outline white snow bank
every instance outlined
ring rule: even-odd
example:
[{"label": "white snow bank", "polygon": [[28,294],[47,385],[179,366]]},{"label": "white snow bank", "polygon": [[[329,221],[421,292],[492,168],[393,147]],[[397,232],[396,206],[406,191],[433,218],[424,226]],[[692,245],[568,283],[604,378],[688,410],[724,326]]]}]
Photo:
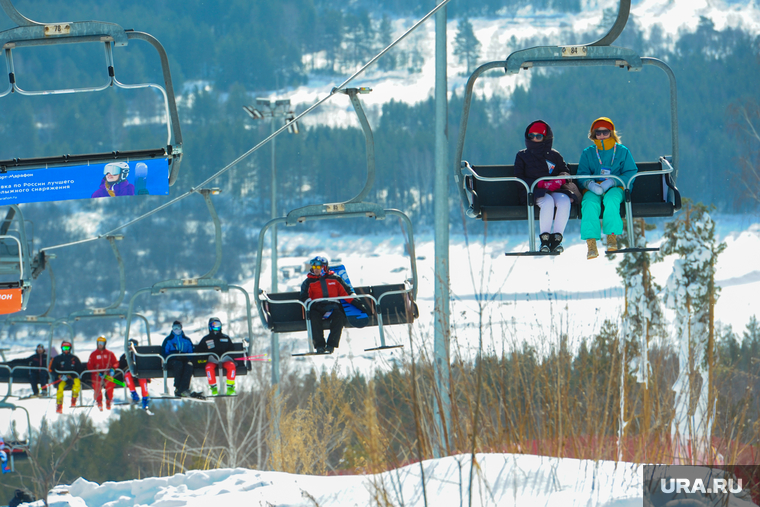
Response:
[{"label": "white snow bank", "polygon": [[97,484],[80,478],[70,486],[58,487],[49,499],[49,507],[80,506],[125,507],[140,506],[170,507],[224,505],[228,507],[273,505],[294,507],[335,506],[347,507],[377,505],[376,498],[385,497],[391,504],[418,507],[429,505],[441,506],[468,505],[471,491],[472,505],[485,506],[541,505],[625,507],[642,504],[642,470],[641,465],[511,454],[477,454],[475,472],[470,490],[470,455],[463,455],[422,462],[426,484],[423,490],[419,463],[381,474],[362,476],[312,476],[240,469],[225,469],[206,471],[194,471],[169,477]]}]

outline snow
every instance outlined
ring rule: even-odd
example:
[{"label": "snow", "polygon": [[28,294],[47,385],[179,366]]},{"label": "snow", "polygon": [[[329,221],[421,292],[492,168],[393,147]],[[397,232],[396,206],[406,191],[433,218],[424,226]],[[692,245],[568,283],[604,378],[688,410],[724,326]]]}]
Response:
[{"label": "snow", "polygon": [[[243,469],[223,469],[204,471],[193,471],[168,477],[98,484],[79,479],[69,486],[59,486],[49,498],[49,507],[80,506],[127,507],[140,506],[172,507],[217,505],[310,507],[319,506],[360,507],[387,503],[375,501],[382,495],[386,495],[390,505],[403,505],[407,507],[469,505],[471,455],[459,455],[436,460],[423,461],[425,487],[423,491],[419,463],[377,475],[335,476],[312,476]],[[512,454],[477,454],[472,484],[472,505],[505,507],[521,505],[541,506],[546,505],[628,507],[642,503],[642,469],[640,465]]]},{"label": "snow", "polygon": [[[514,12],[507,9],[499,19],[472,18],[473,31],[481,44],[480,64],[490,61],[506,59],[510,51],[507,45],[513,36],[519,47],[526,40],[545,37],[548,44],[560,45],[569,42],[561,39],[562,34],[592,31],[602,32],[610,27],[601,27],[603,9],[617,9],[616,2],[589,0],[584,2],[582,11],[576,14],[567,14],[536,10],[530,4]],[[681,34],[695,31],[702,18],[711,20],[718,31],[728,28],[740,28],[754,35],[760,34],[760,7],[757,0],[742,2],[719,0],[640,0],[632,5],[631,16],[648,37],[656,24],[664,38],[674,40]],[[362,102],[372,120],[379,118],[382,105],[392,100],[415,104],[428,99],[434,92],[435,60],[434,47],[435,17],[428,20],[390,52],[405,50],[413,43],[423,52],[425,62],[420,73],[407,73],[405,69],[383,72],[372,66],[348,85],[352,87],[368,86],[374,90],[371,94],[362,96]],[[268,93],[274,98],[289,98],[294,106],[302,110],[328,95],[332,89],[357,71],[359,67],[342,70],[337,77],[310,76],[310,84],[293,89]],[[325,125],[336,127],[360,127],[349,101],[342,97],[333,97],[300,121],[306,126]],[[487,97],[498,95],[508,98],[517,86],[526,87],[530,84],[530,73],[522,73],[508,79],[501,79],[504,74],[490,73],[477,81],[475,93]],[[458,27],[457,19],[449,19],[447,25],[447,68],[449,93],[455,92],[461,95],[467,82],[466,66],[458,62],[454,55],[454,40]],[[415,23],[417,19],[397,19],[395,23],[395,37],[399,37]]]}]

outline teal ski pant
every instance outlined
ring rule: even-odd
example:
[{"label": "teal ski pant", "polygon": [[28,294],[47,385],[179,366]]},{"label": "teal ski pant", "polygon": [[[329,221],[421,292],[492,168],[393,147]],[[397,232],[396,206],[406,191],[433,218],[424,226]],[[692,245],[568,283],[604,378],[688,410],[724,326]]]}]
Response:
[{"label": "teal ski pant", "polygon": [[[610,234],[621,235],[623,231],[623,222],[620,212],[620,205],[623,201],[625,195],[623,189],[616,187],[612,187],[602,197],[588,190],[584,195],[581,204],[581,239],[601,239],[602,228],[605,234]],[[604,205],[604,212],[601,227],[599,219],[601,212],[602,202]]]}]

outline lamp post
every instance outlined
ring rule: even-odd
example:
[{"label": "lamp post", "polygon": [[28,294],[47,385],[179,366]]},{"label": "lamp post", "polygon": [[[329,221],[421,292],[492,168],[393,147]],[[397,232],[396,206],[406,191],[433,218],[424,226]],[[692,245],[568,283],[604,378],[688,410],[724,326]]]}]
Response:
[{"label": "lamp post", "polygon": [[[266,118],[271,118],[271,135],[276,131],[274,118],[279,117],[284,117],[286,121],[291,121],[296,117],[290,107],[290,99],[275,100],[256,98],[256,107],[250,106],[243,106],[244,110],[255,120],[262,120]],[[276,181],[276,138],[271,138],[271,219],[277,218],[276,194],[277,187]],[[271,263],[272,275],[271,292],[278,292],[277,235],[277,225],[274,225],[271,232],[272,236],[272,250]],[[289,126],[288,131],[293,134],[299,134],[298,124],[294,122]]]}]

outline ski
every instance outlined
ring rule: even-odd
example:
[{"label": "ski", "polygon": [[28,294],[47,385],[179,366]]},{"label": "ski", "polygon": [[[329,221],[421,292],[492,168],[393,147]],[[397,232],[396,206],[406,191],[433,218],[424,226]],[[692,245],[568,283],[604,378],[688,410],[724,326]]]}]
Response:
[{"label": "ski", "polygon": [[233,397],[237,397],[239,395],[235,394],[220,394],[218,395],[212,395],[206,396],[206,399],[211,398]]},{"label": "ski", "polygon": [[325,353],[309,352],[305,352],[307,353],[297,353],[291,354],[291,357],[310,356],[331,356],[331,354]]},{"label": "ski", "polygon": [[505,256],[558,256],[562,252],[552,252],[528,251],[526,252],[509,252],[505,253]]},{"label": "ski", "polygon": [[659,247],[647,247],[645,248],[626,248],[610,251],[608,250],[604,251],[605,255],[611,255],[629,253],[655,252],[660,251]]}]

